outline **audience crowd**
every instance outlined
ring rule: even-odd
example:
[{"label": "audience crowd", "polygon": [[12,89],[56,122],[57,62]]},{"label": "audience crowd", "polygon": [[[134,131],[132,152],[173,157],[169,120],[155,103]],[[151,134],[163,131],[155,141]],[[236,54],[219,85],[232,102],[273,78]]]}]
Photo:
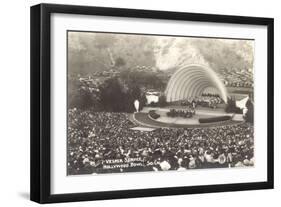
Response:
[{"label": "audience crowd", "polygon": [[[185,170],[189,169],[250,166],[254,166],[254,149],[253,126],[246,123],[242,123],[233,125],[212,127],[208,128],[192,128],[188,129],[180,128],[161,128],[151,131],[133,130],[132,128],[136,126],[129,118],[129,114],[123,113],[96,112],[86,111],[82,111],[75,108],[68,111],[68,150],[67,154],[68,170],[68,175],[102,173],[146,171]],[[137,160],[138,164],[131,166],[115,165],[111,168],[105,167],[112,163],[124,161]]]},{"label": "audience crowd", "polygon": [[253,86],[253,71],[245,70],[231,70],[223,69],[218,72],[224,82],[225,86],[230,87],[235,87],[248,88],[252,88]]}]

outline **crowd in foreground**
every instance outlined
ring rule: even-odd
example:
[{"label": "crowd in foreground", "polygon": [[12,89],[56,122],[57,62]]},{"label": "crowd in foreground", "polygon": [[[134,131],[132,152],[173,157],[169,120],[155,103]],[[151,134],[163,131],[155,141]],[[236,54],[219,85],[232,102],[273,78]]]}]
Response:
[{"label": "crowd in foreground", "polygon": [[[124,113],[96,112],[82,111],[74,108],[69,110],[68,115],[68,151],[67,155],[68,169],[68,175],[102,173],[147,171],[184,170],[191,169],[254,166],[254,149],[253,126],[246,123],[228,126],[221,126],[209,128],[176,129],[172,128],[160,128],[153,131],[142,131],[130,129],[136,125],[130,121],[128,114]],[[112,168],[105,168],[107,161],[130,160],[138,160],[139,165],[131,167],[122,167],[122,165]]]}]

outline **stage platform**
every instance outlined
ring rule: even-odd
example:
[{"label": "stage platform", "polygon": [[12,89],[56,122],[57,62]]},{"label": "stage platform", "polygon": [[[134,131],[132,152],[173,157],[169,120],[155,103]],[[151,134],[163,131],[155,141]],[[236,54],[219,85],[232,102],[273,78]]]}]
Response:
[{"label": "stage platform", "polygon": [[[198,106],[195,110],[196,110],[196,115],[199,115],[205,118],[217,116],[232,115],[234,114],[232,113],[226,113],[224,109],[226,107],[222,106],[215,108],[217,109],[213,109],[211,108]],[[150,110],[154,110],[161,115],[164,115],[172,109],[181,110],[186,110],[189,108],[185,106],[171,106],[162,108],[158,107],[145,107],[140,111],[147,114]]]},{"label": "stage platform", "polygon": [[[141,112],[135,113],[131,117],[134,122],[140,126],[144,127],[159,128],[193,128],[210,127],[228,125],[234,124],[238,124],[244,121],[242,115],[235,114],[231,113],[227,113],[221,108],[213,109],[205,107],[200,107],[196,108],[196,112],[192,118],[174,117],[168,117],[167,114],[171,109],[184,110],[188,107],[180,106],[172,106],[170,107],[161,108],[157,107],[144,107]],[[231,120],[208,123],[199,123],[199,118],[208,118],[219,117],[222,116],[230,116]],[[147,114],[151,110],[155,110],[160,116],[158,119],[154,119]]]}]

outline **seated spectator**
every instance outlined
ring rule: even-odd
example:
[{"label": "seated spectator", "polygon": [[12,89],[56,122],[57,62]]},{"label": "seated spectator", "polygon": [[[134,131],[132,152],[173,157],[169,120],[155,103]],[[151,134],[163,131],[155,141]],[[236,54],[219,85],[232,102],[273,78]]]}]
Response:
[{"label": "seated spectator", "polygon": [[[149,171],[178,170],[223,167],[245,167],[254,165],[254,147],[253,126],[249,124],[245,123],[234,125],[205,128],[160,128],[153,131],[140,131],[130,130],[136,125],[130,121],[128,114],[124,113],[96,112],[73,109],[68,110],[68,129],[67,150],[68,174],[72,175],[79,174],[104,173],[140,171]],[[107,160],[123,160],[129,158],[136,158],[140,160],[141,165],[134,168],[124,168],[104,169]]]}]

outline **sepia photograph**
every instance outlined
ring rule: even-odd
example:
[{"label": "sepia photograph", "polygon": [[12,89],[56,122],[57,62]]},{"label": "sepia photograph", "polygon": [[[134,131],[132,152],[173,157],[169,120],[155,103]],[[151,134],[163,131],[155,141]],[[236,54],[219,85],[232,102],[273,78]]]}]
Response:
[{"label": "sepia photograph", "polygon": [[254,16],[236,16],[229,14],[214,14],[182,12],[125,8],[56,4],[39,4],[31,7],[30,41],[30,200],[41,203],[100,200],[221,192],[274,189],[274,19]]},{"label": "sepia photograph", "polygon": [[195,174],[198,170],[220,168],[255,168],[254,103],[254,39],[238,39],[223,37],[175,36],[167,35],[116,33],[89,31],[75,31],[69,30],[66,35],[67,41],[67,175],[142,172],[173,171],[182,171],[193,170]]}]

